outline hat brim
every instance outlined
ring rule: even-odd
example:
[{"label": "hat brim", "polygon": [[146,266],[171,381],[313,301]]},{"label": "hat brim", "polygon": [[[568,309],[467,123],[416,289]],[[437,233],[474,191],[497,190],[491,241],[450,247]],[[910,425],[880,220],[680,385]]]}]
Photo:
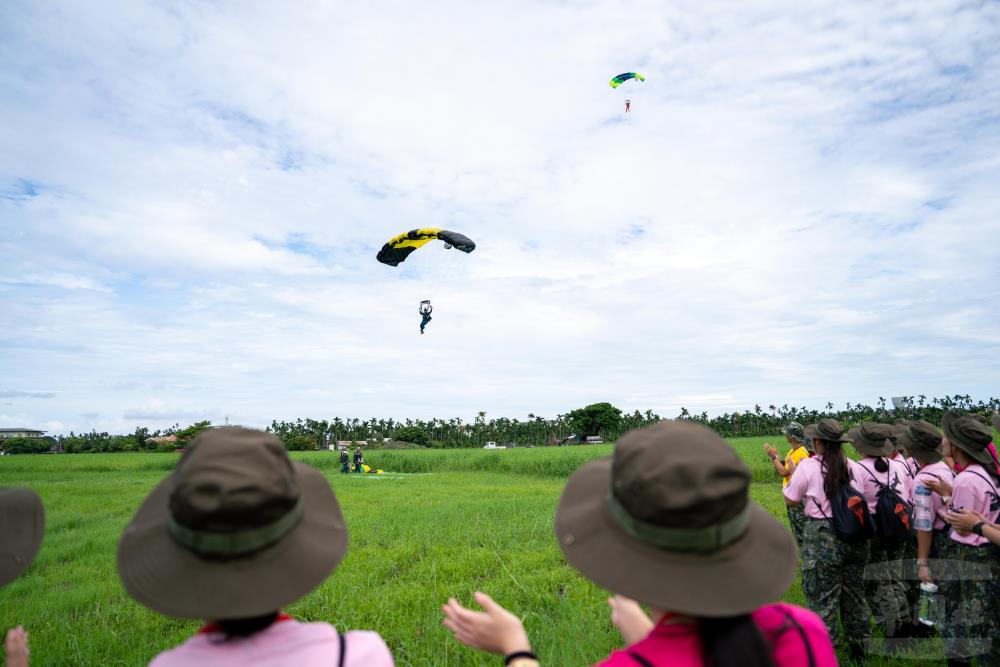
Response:
[{"label": "hat brim", "polygon": [[169,476],[156,486],[141,506],[119,541],[117,553],[118,571],[125,588],[134,599],[157,612],[173,617],[218,620],[259,616],[280,609],[306,595],[319,586],[340,562],[347,551],[348,533],[339,505],[327,480],[318,470],[299,462],[292,462],[296,472],[304,514],[293,529],[278,542],[244,558],[220,560],[202,558],[178,544],[168,532],[169,497],[173,487],[173,475]]},{"label": "hat brim", "polygon": [[744,614],[783,597],[797,573],[798,552],[790,532],[762,508],[752,503],[750,524],[743,537],[713,553],[671,552],[638,540],[621,528],[611,513],[607,500],[611,484],[611,458],[605,458],[584,465],[568,481],[560,500],[555,519],[555,532],[561,548],[570,564],[593,582],[609,590],[658,608],[702,617],[717,617]]},{"label": "hat brim", "polygon": [[0,492],[0,536],[0,587],[12,582],[28,568],[38,553],[44,537],[44,508],[40,498],[32,489],[22,488],[2,488]]},{"label": "hat brim", "polygon": [[993,461],[992,456],[986,448],[978,449],[963,441],[962,436],[954,431],[952,427],[955,421],[958,417],[951,413],[945,413],[942,418],[942,430],[952,446],[960,449],[978,463],[986,465],[992,465]]},{"label": "hat brim", "polygon": [[921,463],[926,464],[936,463],[944,459],[940,445],[933,449],[929,449],[921,444],[913,440],[909,437],[905,426],[893,427],[893,433],[897,439],[897,443],[912,457]]},{"label": "hat brim", "polygon": [[866,455],[880,457],[886,457],[896,450],[893,444],[889,441],[878,447],[868,444],[860,435],[860,427],[856,427],[847,432],[846,436],[851,443],[858,452]]}]

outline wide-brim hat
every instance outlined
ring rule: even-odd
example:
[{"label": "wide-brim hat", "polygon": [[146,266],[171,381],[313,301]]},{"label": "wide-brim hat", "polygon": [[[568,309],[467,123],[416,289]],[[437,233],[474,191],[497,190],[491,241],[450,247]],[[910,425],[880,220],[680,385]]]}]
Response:
[{"label": "wide-brim hat", "polygon": [[870,456],[883,457],[890,455],[895,449],[895,437],[893,433],[893,427],[887,424],[882,424],[871,422],[866,422],[849,430],[847,436],[857,451]]},{"label": "wide-brim hat", "polygon": [[4,586],[14,580],[28,568],[38,553],[44,537],[44,509],[40,497],[32,490],[25,488],[0,488],[0,586]]},{"label": "wide-brim hat", "polygon": [[829,442],[836,442],[847,443],[851,442],[850,437],[844,434],[844,428],[840,422],[832,418],[823,419],[811,426],[812,438]]},{"label": "wide-brim hat", "polygon": [[783,597],[794,578],[799,555],[790,532],[764,509],[749,500],[750,470],[726,442],[705,427],[685,422],[667,421],[628,433],[617,442],[614,455],[585,464],[567,482],[556,513],[555,530],[559,544],[569,562],[590,580],[609,590],[661,609],[710,618],[744,614]]},{"label": "wide-brim hat", "polygon": [[281,442],[272,434],[240,428],[218,428],[200,435],[186,450],[175,471],[154,488],[123,533],[117,551],[118,572],[128,593],[143,605],[168,616],[217,620],[259,616],[282,608],[311,592],[325,580],[347,552],[348,533],[338,502],[324,475],[310,466],[289,460]]},{"label": "wide-brim hat", "polygon": [[992,432],[984,417],[971,415],[959,416],[949,411],[942,416],[942,428],[946,437],[952,445],[959,448],[977,462],[986,465],[993,465],[992,455],[987,448],[992,439]]},{"label": "wide-brim hat", "polygon": [[899,423],[893,426],[893,433],[898,444],[906,450],[912,457],[925,464],[935,463],[943,460],[942,435],[934,425],[924,420],[916,420],[911,422]]}]

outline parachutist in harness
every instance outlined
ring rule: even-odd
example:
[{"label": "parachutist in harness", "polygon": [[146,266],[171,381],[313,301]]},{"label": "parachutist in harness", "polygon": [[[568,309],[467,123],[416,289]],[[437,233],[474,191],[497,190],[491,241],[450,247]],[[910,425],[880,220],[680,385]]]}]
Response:
[{"label": "parachutist in harness", "polygon": [[424,335],[424,327],[432,320],[431,313],[433,309],[429,300],[422,300],[417,311],[422,315],[422,320],[420,324],[420,333]]}]

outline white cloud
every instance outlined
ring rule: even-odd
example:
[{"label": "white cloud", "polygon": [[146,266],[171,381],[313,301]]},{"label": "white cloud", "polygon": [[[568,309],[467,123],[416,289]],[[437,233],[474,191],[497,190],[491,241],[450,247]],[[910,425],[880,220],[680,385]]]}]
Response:
[{"label": "white cloud", "polygon": [[[866,400],[893,386],[910,393],[996,393],[998,262],[1000,147],[1000,6],[954,3],[677,3],[597,1],[573,6],[527,1],[489,5],[441,1],[426,4],[306,2],[295,12],[267,2],[73,7],[54,3],[8,3],[0,13],[5,26],[0,165],[0,293],[10,322],[0,336],[0,371],[11,385],[51,387],[56,400],[16,404],[29,420],[109,428],[209,417],[262,426],[273,417],[372,415],[556,414],[590,400],[612,400],[632,409],[719,411],[760,404]],[[393,233],[418,226],[455,227],[480,245],[469,257],[429,245],[396,270],[374,262],[376,249]],[[606,79],[631,68],[646,73],[648,81],[611,91]],[[424,337],[417,333],[416,303],[432,297],[435,316]]]}]

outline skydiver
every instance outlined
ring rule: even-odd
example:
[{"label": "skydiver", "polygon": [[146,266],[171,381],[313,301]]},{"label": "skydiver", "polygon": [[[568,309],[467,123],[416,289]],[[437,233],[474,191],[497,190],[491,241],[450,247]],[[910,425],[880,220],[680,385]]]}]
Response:
[{"label": "skydiver", "polygon": [[433,309],[429,301],[423,301],[417,310],[422,315],[422,320],[420,324],[420,333],[424,335],[424,327],[432,320],[431,313]]},{"label": "skydiver", "polygon": [[362,451],[360,447],[356,446],[353,456],[354,472],[357,473],[363,473],[364,471],[362,467],[364,461]]},{"label": "skydiver", "polygon": [[627,98],[625,101],[625,112],[628,113],[630,109],[630,99]]}]

